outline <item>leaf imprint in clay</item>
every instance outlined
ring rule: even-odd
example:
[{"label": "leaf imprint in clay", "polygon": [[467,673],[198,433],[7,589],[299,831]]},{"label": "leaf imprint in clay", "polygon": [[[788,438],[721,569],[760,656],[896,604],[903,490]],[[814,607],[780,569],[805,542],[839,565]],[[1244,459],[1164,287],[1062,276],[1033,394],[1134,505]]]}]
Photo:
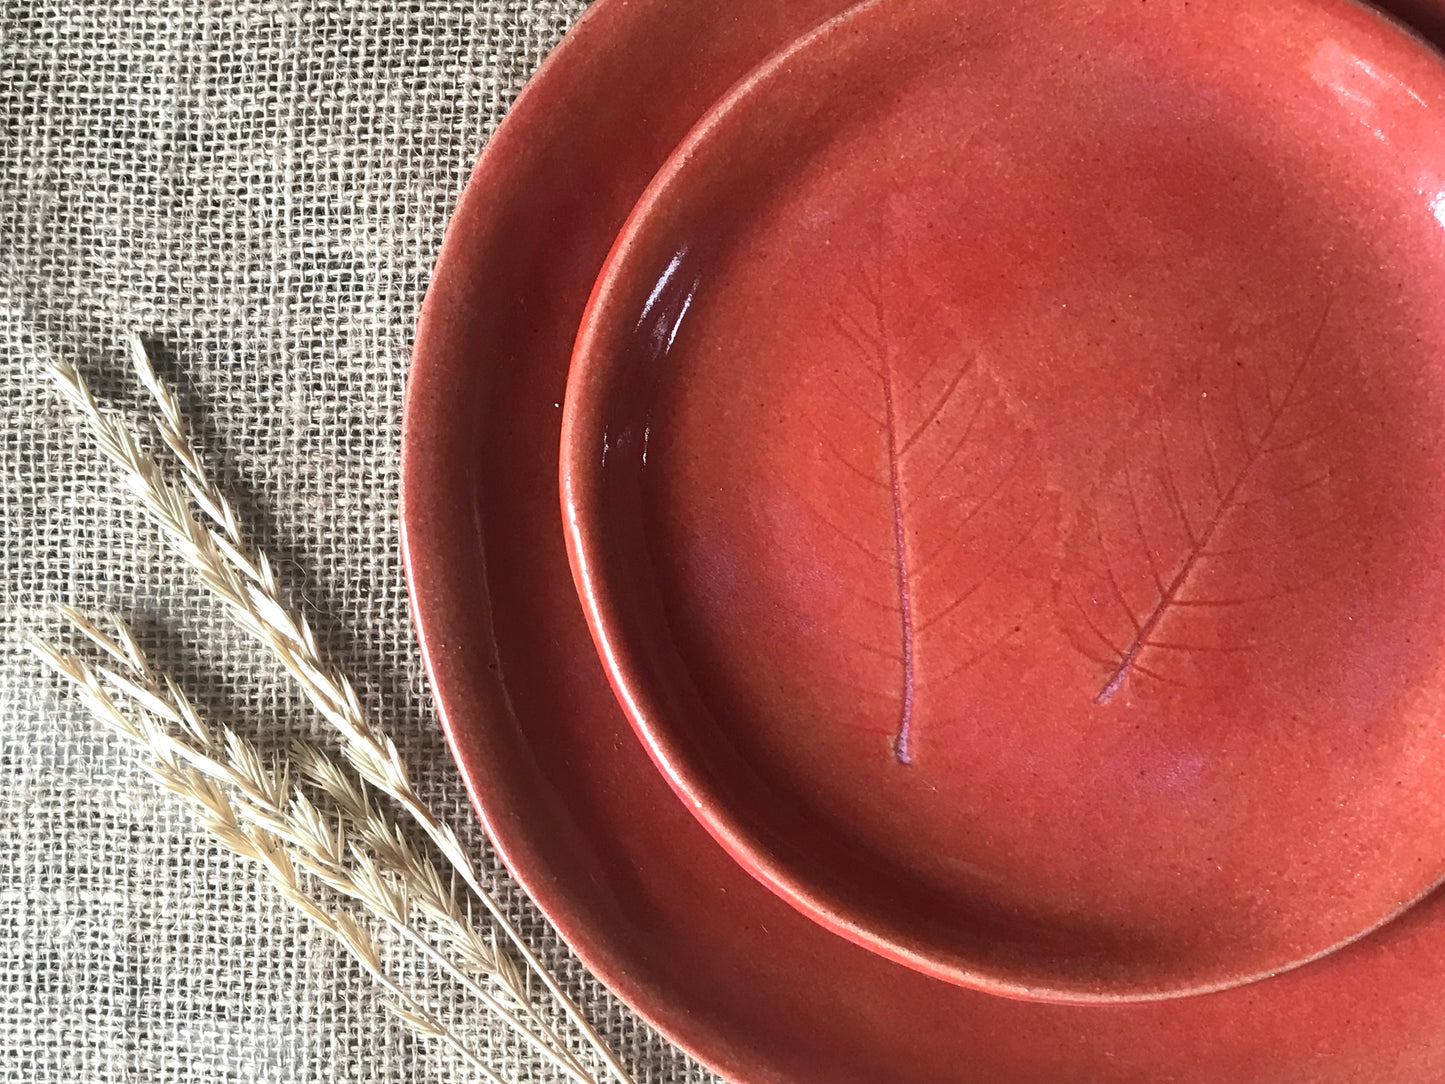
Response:
[{"label": "leaf imprint in clay", "polygon": [[[911,292],[906,273],[890,275],[882,267],[864,272],[838,297],[827,324],[838,345],[822,387],[836,402],[819,414],[829,425],[813,422],[819,447],[841,475],[840,484],[816,491],[814,512],[877,569],[876,589],[860,588],[859,598],[880,618],[844,635],[861,649],[896,664],[896,684],[889,697],[893,711],[892,750],[899,765],[914,762],[916,729],[922,719],[962,707],[946,703],[945,685],[951,678],[975,665],[1020,631],[1024,619],[1039,606],[1014,558],[1038,529],[1042,516],[1028,507],[1037,500],[1025,487],[1026,464],[1036,458],[1030,436],[1017,425],[994,379],[966,340],[940,347],[923,339],[918,297]],[[842,524],[857,522],[864,508],[873,510],[888,528],[864,541]]]},{"label": "leaf imprint in clay", "polygon": [[[1259,623],[1247,615],[1316,586],[1328,577],[1329,534],[1343,519],[1333,508],[1330,483],[1343,463],[1331,455],[1329,433],[1342,423],[1318,356],[1329,326],[1330,301],[1326,301],[1312,336],[1291,360],[1221,356],[1205,359],[1176,384],[1153,393],[1141,409],[1138,423],[1117,447],[1076,533],[1076,545],[1088,554],[1061,596],[1074,645],[1101,668],[1094,703],[1108,705],[1131,683],[1143,679],[1176,686],[1210,688],[1208,656],[1263,653],[1281,644],[1249,633]],[[1219,617],[1228,611],[1236,616],[1228,625]]]}]

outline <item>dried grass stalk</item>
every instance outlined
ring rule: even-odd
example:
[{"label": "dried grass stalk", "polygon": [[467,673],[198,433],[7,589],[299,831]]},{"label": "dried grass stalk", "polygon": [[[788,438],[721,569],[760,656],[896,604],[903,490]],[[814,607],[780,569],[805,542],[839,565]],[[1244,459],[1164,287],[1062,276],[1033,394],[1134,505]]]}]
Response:
[{"label": "dried grass stalk", "polygon": [[[269,560],[244,539],[234,509],[209,474],[195,449],[175,395],[160,381],[139,336],[131,334],[127,342],[135,372],[155,403],[154,426],[180,469],[170,475],[121,418],[102,408],[82,376],[65,361],[53,362],[49,371],[56,388],[80,413],[98,447],[176,556],[197,574],[237,624],[274,654],[317,711],[340,734],[344,756],[360,777],[360,784],[317,749],[295,751],[295,769],[322,792],[339,821],[331,821],[313,806],[300,805],[288,828],[305,825],[317,847],[330,846],[338,822],[356,839],[350,859],[363,873],[348,886],[326,882],[390,923],[402,903],[420,910],[451,956],[429,945],[418,931],[407,938],[525,1036],[576,1080],[587,1080],[586,1070],[538,1015],[532,1000],[532,982],[539,983],[621,1084],[632,1084],[626,1070],[516,930],[459,838],[420,798],[394,741],[367,719],[350,681],[324,661],[307,620],[286,602]],[[73,624],[105,654],[132,672],[97,666],[91,676],[128,696],[147,717],[164,720],[203,743],[207,732],[173,683],[152,674],[128,629],[122,624],[113,640],[75,611],[67,612]],[[367,784],[394,801],[446,860],[454,876],[448,881],[410,842],[398,824],[383,817],[364,790]],[[266,781],[223,759],[227,783],[254,801]],[[479,904],[523,966],[475,929],[472,904]],[[393,993],[393,1001],[423,1033],[434,1023],[422,1008],[410,1007]],[[494,982],[516,1008],[509,1009],[471,979],[468,970]],[[250,826],[287,839],[319,863],[318,852],[258,820]],[[211,762],[196,764],[191,747],[177,762],[206,776]],[[247,759],[247,745],[226,732],[239,762]],[[67,656],[40,642],[52,665]],[[391,894],[398,880],[408,885],[404,900]],[[459,899],[455,882],[465,885],[471,903]],[[85,694],[93,712],[98,704],[93,688]],[[326,875],[308,865],[307,870],[325,881]],[[57,665],[73,681],[75,674]]]},{"label": "dried grass stalk", "polygon": [[[66,607],[65,614],[85,636],[126,667],[126,672],[90,663],[42,638],[32,637],[29,645],[51,668],[74,684],[91,715],[103,726],[140,750],[144,769],[160,786],[187,801],[200,824],[226,849],[259,865],[269,880],[294,908],[342,945],[386,993],[385,1007],[413,1031],[446,1044],[492,1084],[506,1084],[484,1060],[414,995],[402,988],[385,970],[373,936],[354,910],[329,903],[307,880],[360,902],[360,910],[403,928],[410,921],[402,890],[387,889],[388,905],[377,902],[374,887],[348,870],[344,862],[345,842],[342,831],[307,812],[306,798],[290,785],[285,772],[267,770],[255,749],[229,729],[214,731],[204,725],[192,705],[172,682],[154,676],[128,627],[117,621],[117,637],[112,640],[79,612]],[[571,1073],[584,1084],[589,1078]]]}]

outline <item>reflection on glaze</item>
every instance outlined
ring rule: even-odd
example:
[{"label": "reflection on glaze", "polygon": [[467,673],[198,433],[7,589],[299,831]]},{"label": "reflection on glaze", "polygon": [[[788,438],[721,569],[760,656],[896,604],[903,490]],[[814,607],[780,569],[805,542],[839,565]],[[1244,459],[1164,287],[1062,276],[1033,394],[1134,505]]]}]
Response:
[{"label": "reflection on glaze", "polygon": [[1367,60],[1347,50],[1334,39],[1322,43],[1309,65],[1309,74],[1318,85],[1330,91],[1343,107],[1383,143],[1390,144],[1391,140],[1383,128],[1380,116],[1382,99],[1390,99],[1383,104],[1393,108],[1397,103],[1397,96],[1403,94],[1422,107],[1429,109],[1429,103],[1396,75],[1382,70]]},{"label": "reflection on glaze", "polygon": [[[700,272],[695,268],[687,269],[690,252],[684,244],[672,256],[652,287],[634,328],[645,366],[650,366],[666,357],[675,344],[684,321],[691,307],[701,280]],[[650,418],[644,423],[640,451],[642,467],[647,467],[652,433],[652,424]],[[615,443],[620,446],[635,439],[635,432],[629,428],[618,435]],[[604,433],[603,462],[605,467],[609,446]]]},{"label": "reflection on glaze", "polygon": [[685,247],[673,256],[671,260],[654,285],[644,306],[636,326],[640,329],[652,314],[664,292],[679,270],[686,254]]},{"label": "reflection on glaze", "polygon": [[700,273],[694,268],[690,274],[683,271],[689,255],[688,247],[684,245],[673,255],[653,286],[634,329],[647,347],[647,362],[654,362],[665,356],[675,343],[685,317],[693,302],[700,280]]}]

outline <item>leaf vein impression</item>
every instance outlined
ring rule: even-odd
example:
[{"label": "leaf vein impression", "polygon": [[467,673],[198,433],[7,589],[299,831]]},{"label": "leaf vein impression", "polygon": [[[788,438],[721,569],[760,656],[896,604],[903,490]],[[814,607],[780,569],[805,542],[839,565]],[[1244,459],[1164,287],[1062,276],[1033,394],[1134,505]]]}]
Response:
[{"label": "leaf vein impression", "polygon": [[886,433],[890,502],[894,537],[901,631],[902,675],[902,699],[899,722],[894,744],[894,752],[899,764],[911,764],[910,740],[914,700],[915,633],[911,603],[901,477],[901,452],[899,446],[893,370],[891,354],[885,342],[880,353],[882,357],[882,385],[886,418]]},{"label": "leaf vein impression", "polygon": [[[1288,409],[1302,377],[1321,341],[1331,308],[1328,302],[1312,341],[1296,367],[1277,405],[1268,394],[1268,416],[1262,432],[1249,445],[1245,459],[1228,489],[1219,500],[1205,528],[1197,534],[1188,530],[1190,545],[1186,558],[1150,613],[1141,622],[1129,608],[1129,616],[1136,629],[1135,635],[1122,655],[1117,666],[1095,698],[1095,704],[1104,705],[1113,699],[1133,671],[1146,672],[1139,662],[1141,654],[1152,646],[1152,635],[1167,612],[1181,601],[1179,596],[1213,537],[1231,509],[1235,507],[1240,492],[1255,466],[1270,452],[1269,441],[1281,418]],[[1168,478],[1172,501],[1178,501],[1171,472]],[[1210,439],[1207,431],[1202,435],[1207,448]],[[1164,459],[1166,472],[1170,471],[1166,452]],[[1175,507],[1182,517],[1182,502]]]}]

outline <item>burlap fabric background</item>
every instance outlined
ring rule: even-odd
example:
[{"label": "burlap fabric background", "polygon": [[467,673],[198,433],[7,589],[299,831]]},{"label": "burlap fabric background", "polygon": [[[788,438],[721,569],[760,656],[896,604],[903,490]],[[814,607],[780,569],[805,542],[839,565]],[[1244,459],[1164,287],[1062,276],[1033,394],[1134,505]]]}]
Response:
[{"label": "burlap fabric background", "polygon": [[[0,555],[5,627],[0,652],[0,1080],[19,1082],[435,1082],[469,1079],[455,1060],[393,1023],[350,958],[299,920],[245,865],[217,852],[18,646],[22,626],[56,629],[47,605],[63,599],[131,614],[159,658],[213,714],[271,746],[320,730],[274,668],[220,621],[212,603],[162,556],[152,531],[139,523],[35,369],[49,355],[72,359],[103,393],[136,408],[119,336],[131,326],[145,334],[200,425],[205,451],[339,664],[399,740],[431,803],[483,846],[436,725],[406,612],[396,526],[400,412],[414,321],[447,220],[480,147],[518,89],[584,5],[578,0],[483,0],[437,3],[154,0],[101,4],[8,0],[0,4],[0,496]],[[514,890],[514,909],[640,1080],[707,1080],[580,972]],[[465,1026],[507,1076],[536,1077],[517,1045],[472,1012]]]}]

